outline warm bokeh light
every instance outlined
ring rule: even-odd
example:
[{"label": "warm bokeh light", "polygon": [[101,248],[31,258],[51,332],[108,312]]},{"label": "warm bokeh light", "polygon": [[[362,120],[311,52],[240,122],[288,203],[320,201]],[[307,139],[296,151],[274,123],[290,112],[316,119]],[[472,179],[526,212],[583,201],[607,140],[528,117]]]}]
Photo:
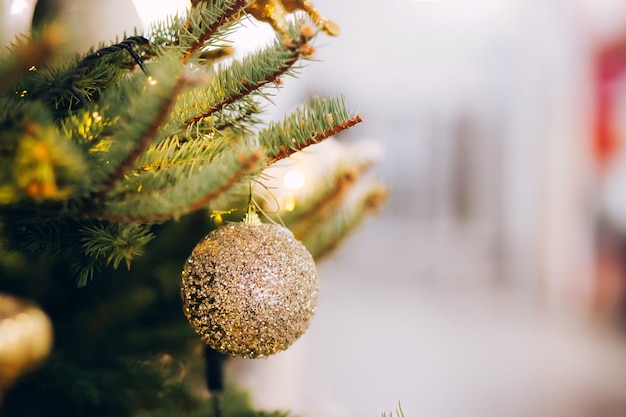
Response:
[{"label": "warm bokeh light", "polygon": [[11,3],[10,10],[10,14],[13,15],[18,15],[25,12],[27,10],[31,7],[29,3],[33,3],[25,0],[16,0],[12,2]]},{"label": "warm bokeh light", "polygon": [[286,172],[283,179],[285,186],[289,189],[294,191],[302,188],[306,182],[305,175],[301,171],[297,170],[291,170]]}]

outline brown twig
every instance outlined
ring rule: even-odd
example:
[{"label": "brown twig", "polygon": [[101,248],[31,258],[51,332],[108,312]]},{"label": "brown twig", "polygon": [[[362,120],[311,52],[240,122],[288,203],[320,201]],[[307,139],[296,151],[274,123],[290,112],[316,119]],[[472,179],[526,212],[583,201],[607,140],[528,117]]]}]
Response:
[{"label": "brown twig", "polygon": [[301,150],[307,147],[315,144],[353,126],[362,121],[362,119],[358,114],[350,119],[332,128],[318,134],[311,138],[307,139],[304,143],[293,148],[289,148],[281,146],[280,153],[269,157],[268,165],[272,164],[280,160],[284,159]]}]

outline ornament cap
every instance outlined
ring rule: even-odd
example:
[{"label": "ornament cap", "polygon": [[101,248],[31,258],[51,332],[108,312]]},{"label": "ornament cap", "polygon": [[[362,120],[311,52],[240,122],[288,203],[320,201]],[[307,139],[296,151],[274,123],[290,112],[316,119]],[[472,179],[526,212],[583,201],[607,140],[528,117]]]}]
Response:
[{"label": "ornament cap", "polygon": [[257,213],[253,210],[248,210],[242,222],[248,225],[258,226],[262,224],[262,223]]}]

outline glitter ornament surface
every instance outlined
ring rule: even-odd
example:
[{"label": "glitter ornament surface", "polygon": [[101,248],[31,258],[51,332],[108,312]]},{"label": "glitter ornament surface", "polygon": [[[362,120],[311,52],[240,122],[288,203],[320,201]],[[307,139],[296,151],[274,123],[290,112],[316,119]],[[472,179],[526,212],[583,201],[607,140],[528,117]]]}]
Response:
[{"label": "glitter ornament surface", "polygon": [[288,229],[277,225],[237,223],[217,228],[199,242],[186,262],[182,276],[182,296],[184,312],[191,325],[206,343],[214,349],[226,354],[248,358],[264,357],[286,349],[305,332],[314,313],[318,294],[317,272],[312,256]]}]

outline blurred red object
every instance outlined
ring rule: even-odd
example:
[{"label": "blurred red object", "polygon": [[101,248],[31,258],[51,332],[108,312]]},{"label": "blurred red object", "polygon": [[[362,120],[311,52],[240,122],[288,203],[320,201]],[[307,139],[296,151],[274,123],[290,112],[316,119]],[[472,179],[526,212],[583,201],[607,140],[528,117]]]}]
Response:
[{"label": "blurred red object", "polygon": [[605,167],[616,153],[621,141],[617,130],[614,112],[617,100],[613,88],[614,83],[626,74],[626,31],[619,36],[601,45],[594,57],[595,77],[595,87],[596,115],[593,148],[599,168]]}]

